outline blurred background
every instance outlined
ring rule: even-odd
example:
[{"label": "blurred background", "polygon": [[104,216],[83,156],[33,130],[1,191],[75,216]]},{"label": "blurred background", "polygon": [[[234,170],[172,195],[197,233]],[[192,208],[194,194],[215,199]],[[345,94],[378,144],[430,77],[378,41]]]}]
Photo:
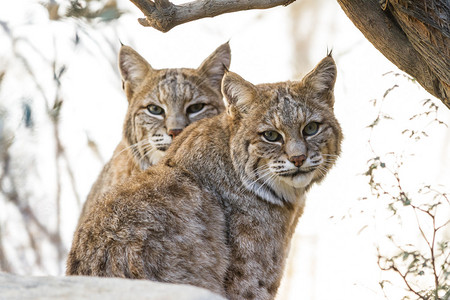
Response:
[{"label": "blurred background", "polygon": [[[0,2],[0,270],[23,275],[64,275],[66,257],[81,208],[93,182],[121,138],[122,124],[127,107],[117,66],[117,55],[121,42],[134,48],[155,68],[196,67],[218,46],[229,40],[232,51],[231,69],[254,84],[299,79],[332,49],[338,67],[335,112],[345,135],[342,156],[325,181],[312,189],[308,196],[306,209],[295,234],[278,299],[424,299],[449,299],[450,280],[450,128],[450,112],[441,102],[424,91],[412,78],[400,71],[376,50],[353,25],[334,0],[298,0],[289,6],[260,11],[237,12],[181,25],[166,33],[143,27],[136,20],[143,15],[130,1],[122,0],[54,1],[17,0]],[[176,4],[188,1],[172,1]]]}]

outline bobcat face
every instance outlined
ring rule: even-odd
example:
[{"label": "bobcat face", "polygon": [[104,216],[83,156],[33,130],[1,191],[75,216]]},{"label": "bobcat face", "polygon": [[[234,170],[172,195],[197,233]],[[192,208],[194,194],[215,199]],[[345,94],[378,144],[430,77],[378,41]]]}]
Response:
[{"label": "bobcat face", "polygon": [[333,114],[333,100],[332,90],[335,82],[336,70],[332,57],[327,57],[309,74],[300,82],[292,82],[254,86],[234,74],[227,74],[224,80],[223,89],[229,103],[228,114],[239,121],[236,137],[232,139],[232,154],[234,167],[239,173],[244,186],[248,189],[270,202],[277,204],[295,201],[313,183],[322,179],[334,163],[340,152],[340,144],[342,137],[341,130],[338,123]]},{"label": "bobcat face", "polygon": [[[276,106],[268,111],[264,119],[266,122],[262,123],[258,126],[257,131],[260,135],[260,140],[252,145],[255,149],[254,153],[259,155],[260,159],[259,166],[268,170],[275,180],[290,186],[298,188],[303,188],[309,185],[313,179],[318,179],[321,175],[320,171],[324,160],[326,150],[325,146],[331,135],[331,127],[327,124],[320,112],[315,112],[310,108],[291,98],[283,95],[282,98],[277,97]],[[257,176],[262,177],[260,172],[256,171]],[[276,111],[282,111],[280,115],[276,114]],[[250,154],[252,149],[249,149]]]},{"label": "bobcat face", "polygon": [[159,161],[174,139],[187,125],[198,120],[216,115],[225,110],[220,89],[220,85],[225,69],[229,67],[230,61],[230,50],[228,44],[224,44],[206,59],[198,69],[173,69],[155,70],[138,54],[129,47],[123,46],[119,55],[119,63],[126,93],[129,101],[129,107],[125,121],[124,136],[132,150],[136,161],[143,170]]},{"label": "bobcat face", "polygon": [[135,99],[139,104],[134,106],[135,110],[130,111],[133,116],[133,126],[130,131],[131,135],[128,136],[130,143],[136,143],[135,154],[140,160],[141,166],[146,163],[153,164],[157,163],[171,144],[173,139],[189,124],[204,118],[213,116],[218,114],[224,109],[223,102],[220,96],[216,95],[215,91],[197,84],[202,79],[194,74],[190,74],[192,70],[180,69],[164,71],[157,75],[154,81],[156,83],[151,90],[141,98]]}]

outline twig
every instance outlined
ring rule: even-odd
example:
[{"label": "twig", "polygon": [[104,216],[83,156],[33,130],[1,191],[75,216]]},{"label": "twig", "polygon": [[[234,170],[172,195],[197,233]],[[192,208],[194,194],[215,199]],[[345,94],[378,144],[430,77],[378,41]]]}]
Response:
[{"label": "twig", "polygon": [[[444,266],[447,264],[450,264],[450,259],[449,261],[450,256],[450,252],[449,252],[444,260],[443,264],[441,265]],[[441,269],[438,275],[438,278],[440,278],[443,274],[446,269],[445,268],[441,268]]]},{"label": "twig", "polygon": [[[422,209],[413,205],[411,205],[414,211],[419,230],[423,238],[427,244],[429,248],[431,257],[431,263],[432,265],[435,284],[435,291],[434,291],[436,299],[438,299],[439,279],[438,273],[436,268],[435,245],[436,234],[438,230],[443,227],[436,227],[436,224],[435,215],[434,215],[428,211]],[[422,227],[419,221],[417,213],[417,210],[421,211],[429,216],[432,220],[433,228],[432,240],[430,243],[426,236],[422,229]]]},{"label": "twig", "polygon": [[4,250],[3,245],[3,237],[1,225],[0,223],[0,271],[7,272],[9,272],[8,273],[12,271]]},{"label": "twig", "polygon": [[78,207],[81,207],[81,198],[78,192],[76,182],[75,175],[69,159],[65,150],[63,149],[65,148],[61,148],[62,150],[61,157],[64,159],[66,166],[67,173],[69,177],[73,193],[75,197]]},{"label": "twig", "polygon": [[433,269],[433,273],[435,281],[435,289],[434,294],[435,292],[435,298],[438,299],[439,282],[438,273],[436,267],[435,247],[436,234],[439,229],[437,229],[436,224],[436,220],[435,215],[429,214],[432,218],[433,228],[433,232],[431,245],[430,249],[431,259]]},{"label": "twig", "polygon": [[176,6],[167,0],[129,0],[133,3],[144,13],[145,18],[137,19],[142,26],[151,27],[163,32],[167,32],[175,26],[196,20],[208,17],[214,17],[222,14],[246,10],[257,9],[267,9],[282,5],[287,6],[296,0],[198,0]]},{"label": "twig", "polygon": [[[26,36],[16,34],[8,23],[0,20],[0,32],[4,32],[10,39],[12,54],[22,67],[25,75],[31,79],[35,86],[37,98],[42,98],[46,113],[49,120],[56,148],[54,154],[55,168],[54,172],[56,177],[54,189],[56,190],[54,199],[56,208],[56,224],[48,225],[39,218],[30,202],[33,195],[25,193],[23,189],[19,189],[21,183],[29,178],[20,178],[11,168],[13,153],[8,150],[8,146],[4,140],[0,140],[0,202],[4,201],[14,206],[22,220],[20,220],[29,239],[29,245],[17,247],[18,256],[28,261],[28,256],[23,256],[20,252],[25,250],[33,253],[35,257],[32,267],[44,267],[46,254],[42,248],[41,239],[49,239],[51,245],[58,254],[50,258],[57,262],[60,269],[67,251],[63,243],[61,233],[62,214],[64,187],[64,175],[68,176],[73,193],[79,206],[81,202],[80,196],[77,190],[76,173],[62,138],[63,134],[59,118],[63,103],[61,79],[66,69],[66,65],[59,66],[56,54],[57,52],[55,36],[53,36],[53,45],[55,49],[54,57],[47,58],[34,43],[28,40]],[[42,78],[42,69],[39,69],[39,75],[28,55],[30,51],[41,61],[47,64],[52,70],[55,89],[48,90],[45,84],[40,83],[49,78]],[[0,269],[4,271],[17,272],[9,257],[15,253],[6,252],[1,242],[9,242],[3,230],[0,234]],[[91,37],[92,31],[87,30],[77,22],[77,30],[86,34],[82,37],[89,37],[103,54],[104,49],[96,39]],[[109,42],[110,47],[114,48],[103,33],[101,37]],[[75,40],[75,47],[80,43],[78,35]],[[27,53],[23,52],[22,46],[26,46]],[[0,71],[0,81],[3,73]],[[119,75],[115,68],[114,73]],[[15,141],[11,138],[11,144]],[[63,270],[59,269],[59,274]]]},{"label": "twig", "polygon": [[[53,107],[47,107],[47,112],[52,123],[56,149],[55,150],[56,181],[56,237],[60,240],[56,243],[58,255],[58,261],[62,261],[64,257],[64,249],[59,241],[61,240],[61,198],[62,184],[61,179],[62,173],[60,168],[60,162],[65,156],[64,146],[61,141],[59,130],[60,120],[59,118],[62,106],[64,101],[60,98],[61,80],[65,67],[63,66],[58,72],[56,65],[57,58],[56,55],[52,64],[53,77],[55,82],[56,88]],[[72,175],[71,169],[66,158],[70,177],[73,185],[73,189],[76,190],[74,182],[74,177]],[[54,41],[55,54],[56,50],[55,40]],[[76,192],[75,196],[78,196]]]},{"label": "twig", "polygon": [[409,290],[410,291],[419,297],[419,299],[427,300],[425,298],[410,285],[407,278],[408,272],[407,270],[405,274],[404,274],[398,269],[393,261],[391,265],[387,267],[383,267],[380,262],[382,257],[379,253],[377,263],[379,267],[382,271],[387,271],[392,270],[396,272],[403,280],[405,284]]},{"label": "twig", "polygon": [[[41,253],[38,248],[38,244],[36,241],[36,234],[31,232],[32,224],[33,224],[57,246],[63,248],[62,241],[58,234],[50,232],[39,220],[33,211],[26,199],[20,199],[16,183],[14,178],[10,172],[10,162],[11,158],[7,148],[5,149],[1,157],[3,164],[2,173],[0,177],[0,194],[3,194],[12,204],[16,206],[23,220],[25,229],[29,238],[30,243],[36,257],[36,264],[41,267],[43,267],[41,257]],[[5,191],[3,187],[3,181],[9,178],[10,191]]]}]

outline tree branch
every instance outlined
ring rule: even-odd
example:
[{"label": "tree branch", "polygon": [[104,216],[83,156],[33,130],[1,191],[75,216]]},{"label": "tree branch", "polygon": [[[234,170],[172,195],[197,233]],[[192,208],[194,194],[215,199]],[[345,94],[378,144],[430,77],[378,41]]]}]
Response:
[{"label": "tree branch", "polygon": [[[388,9],[384,10],[380,5],[378,0],[337,0],[343,10],[351,21],[380,52],[400,69],[415,78],[422,86],[427,91],[441,100],[450,109],[450,83],[448,79],[448,70],[450,66],[450,58],[448,49],[440,45],[448,45],[449,38],[444,35],[448,24],[444,16],[440,21],[443,34],[427,24],[420,23],[418,19],[413,19],[407,24],[402,20],[406,17],[400,15],[399,1],[389,0]],[[422,43],[427,35],[434,37],[436,41]],[[412,30],[413,26],[424,29],[419,33]],[[439,55],[435,54],[436,49],[444,49],[439,51]],[[434,7],[428,7],[431,15]],[[433,11],[435,15],[440,16],[437,11]],[[438,22],[431,24],[437,27]],[[412,26],[408,30],[407,26]]]},{"label": "tree branch", "polygon": [[133,3],[144,13],[145,18],[137,19],[142,26],[151,27],[163,32],[167,32],[175,26],[196,20],[208,17],[214,17],[222,14],[246,10],[257,9],[267,9],[282,5],[287,6],[296,0],[198,0],[176,6],[167,0],[129,0]]}]

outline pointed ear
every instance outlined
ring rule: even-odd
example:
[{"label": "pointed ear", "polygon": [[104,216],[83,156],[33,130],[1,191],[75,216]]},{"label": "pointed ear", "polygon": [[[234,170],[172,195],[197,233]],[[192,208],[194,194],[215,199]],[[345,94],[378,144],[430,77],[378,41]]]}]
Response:
[{"label": "pointed ear", "polygon": [[197,70],[202,77],[209,81],[213,88],[220,92],[222,78],[223,78],[225,71],[229,69],[231,58],[231,50],[228,42],[227,42],[216,49],[209,57],[205,59]]},{"label": "pointed ear", "polygon": [[[227,108],[235,108],[242,113],[246,112],[248,107],[257,95],[257,90],[255,86],[249,82],[245,80],[237,74],[232,72],[226,72],[222,82],[222,93],[224,96],[226,103]],[[230,113],[230,109],[228,110]]]},{"label": "pointed ear", "polygon": [[123,87],[129,101],[131,98],[148,73],[153,70],[150,64],[141,56],[134,50],[131,47],[122,45],[119,52],[119,68],[120,72],[123,82]]},{"label": "pointed ear", "polygon": [[317,98],[325,99],[332,108],[334,104],[334,100],[333,91],[336,80],[337,74],[337,69],[333,58],[332,59],[331,53],[319,62],[316,67],[303,78],[300,84],[303,88],[305,88]]}]

